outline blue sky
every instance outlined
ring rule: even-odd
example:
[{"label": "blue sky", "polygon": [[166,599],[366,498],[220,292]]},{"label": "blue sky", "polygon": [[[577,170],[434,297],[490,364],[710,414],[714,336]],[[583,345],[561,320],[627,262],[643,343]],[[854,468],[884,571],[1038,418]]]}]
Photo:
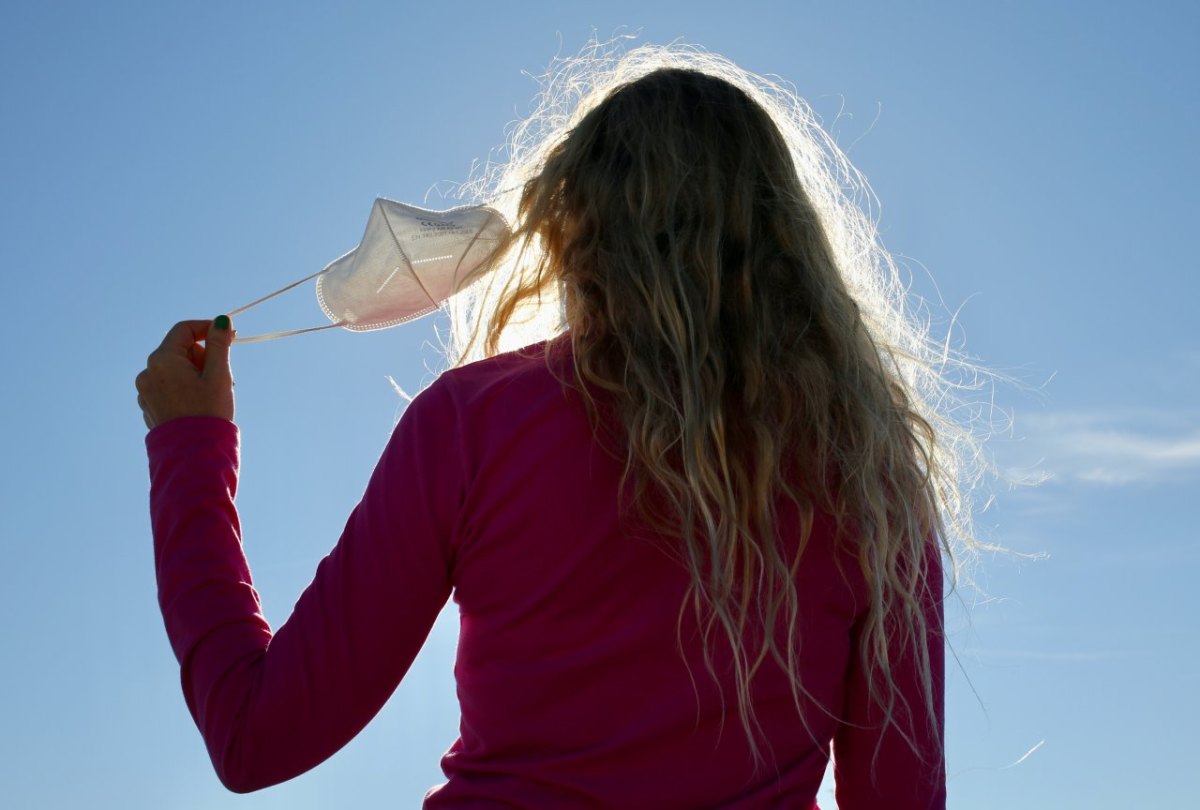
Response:
[{"label": "blue sky", "polygon": [[[434,185],[464,180],[534,97],[538,75],[556,53],[574,54],[591,36],[640,31],[639,41],[686,39],[759,72],[783,75],[811,102],[881,198],[884,241],[911,269],[914,289],[935,302],[936,321],[981,362],[1024,381],[995,389],[995,406],[1013,418],[1012,437],[993,442],[1002,468],[1050,476],[1039,488],[1000,488],[980,522],[994,542],[1044,559],[986,558],[951,616],[947,739],[952,807],[1181,807],[1200,798],[1194,576],[1200,553],[1193,508],[1200,488],[1200,341],[1195,332],[1197,184],[1197,11],[1186,3],[759,3],[691,3],[327,4],[6,4],[0,15],[0,231],[11,343],[3,355],[4,471],[0,480],[0,537],[8,571],[0,596],[0,779],[10,807],[291,808],[413,806],[440,777],[438,758],[456,736],[453,615],[445,614],[411,673],[376,721],[330,761],[285,785],[246,797],[226,793],[216,780],[186,708],[155,600],[144,453],[132,378],[170,323],[215,315],[316,270],[355,244],[376,195],[420,203]],[[432,319],[374,334],[328,331],[234,351],[244,462],[240,499],[248,555],[269,621],[278,627],[339,534],[400,409],[387,375],[410,390],[430,381]],[[243,334],[322,323],[308,286],[238,319]]]}]

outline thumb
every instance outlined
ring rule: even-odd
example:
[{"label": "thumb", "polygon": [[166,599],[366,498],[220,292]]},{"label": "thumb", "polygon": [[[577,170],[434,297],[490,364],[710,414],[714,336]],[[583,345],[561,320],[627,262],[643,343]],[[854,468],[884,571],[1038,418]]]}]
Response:
[{"label": "thumb", "polygon": [[230,349],[234,335],[229,316],[221,315],[216,318],[208,328],[205,343],[205,354],[203,376],[208,377],[217,376],[230,377]]}]

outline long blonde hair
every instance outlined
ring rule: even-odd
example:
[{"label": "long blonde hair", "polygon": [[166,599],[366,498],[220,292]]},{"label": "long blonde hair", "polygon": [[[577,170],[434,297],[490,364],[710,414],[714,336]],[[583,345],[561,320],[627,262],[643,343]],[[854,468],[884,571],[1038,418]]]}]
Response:
[{"label": "long blonde hair", "polygon": [[[959,391],[974,384],[977,368],[934,341],[876,231],[871,190],[799,97],[782,83],[748,73],[721,57],[687,46],[641,46],[629,51],[594,42],[580,57],[555,62],[534,113],[512,130],[506,154],[483,167],[464,192],[499,208],[514,224],[514,239],[485,276],[450,301],[452,363],[464,363],[569,332],[577,386],[596,416],[590,389],[613,396],[628,479],[641,515],[678,536],[678,551],[692,577],[688,600],[700,619],[706,644],[719,637],[732,648],[738,713],[757,760],[761,734],[750,700],[750,682],[767,658],[789,675],[797,710],[801,704],[796,628],[799,605],[794,580],[815,509],[836,516],[842,541],[850,543],[871,594],[859,656],[874,673],[871,698],[912,744],[896,714],[936,722],[926,635],[930,631],[921,605],[943,594],[923,592],[928,555],[974,548],[971,490],[984,469],[979,440],[960,410]],[[897,642],[914,650],[925,689],[923,711],[912,712],[894,688],[892,669]],[[778,538],[778,498],[790,499],[802,517],[800,552],[786,553]],[[752,628],[786,628],[782,647],[773,632],[747,632]]]}]

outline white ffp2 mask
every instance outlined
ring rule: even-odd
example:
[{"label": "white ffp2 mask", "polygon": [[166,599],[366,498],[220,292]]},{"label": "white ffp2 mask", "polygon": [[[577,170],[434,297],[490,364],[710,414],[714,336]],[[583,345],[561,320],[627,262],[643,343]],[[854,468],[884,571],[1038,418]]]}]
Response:
[{"label": "white ffp2 mask", "polygon": [[228,313],[232,317],[286,291],[315,278],[317,299],[330,324],[302,329],[237,338],[235,342],[262,341],[339,326],[354,331],[369,331],[397,325],[435,311],[447,298],[467,286],[487,270],[498,249],[507,241],[511,231],[503,216],[490,207],[479,205],[434,211],[378,197],[374,203],[361,244],[315,273]]}]

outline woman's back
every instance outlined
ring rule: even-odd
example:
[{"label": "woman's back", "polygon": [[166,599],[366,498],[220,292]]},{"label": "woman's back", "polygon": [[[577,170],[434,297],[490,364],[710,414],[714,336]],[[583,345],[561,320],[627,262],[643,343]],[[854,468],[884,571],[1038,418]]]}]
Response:
[{"label": "woman's back", "polygon": [[[569,340],[551,343],[550,370],[543,345],[449,371],[412,406],[453,413],[445,451],[461,459],[462,482],[434,490],[461,493],[462,504],[445,504],[456,517],[448,551],[461,628],[456,674],[462,710],[461,736],[442,761],[450,782],[429,794],[428,807],[457,806],[466,799],[506,801],[519,806],[808,806],[815,797],[846,700],[862,703],[866,695],[846,693],[854,646],[853,625],[867,600],[852,556],[835,565],[832,521],[818,515],[795,581],[801,601],[799,631],[802,687],[820,704],[804,703],[804,721],[797,715],[786,673],[768,662],[752,682],[753,704],[768,745],[767,766],[757,772],[738,719],[727,650],[712,650],[720,688],[707,671],[694,612],[685,604],[690,579],[668,537],[656,537],[619,508],[618,490],[623,465],[596,442],[579,394],[559,382],[569,370]],[[889,749],[876,778],[888,792],[912,783],[912,758]],[[845,760],[843,780],[866,778],[869,762]],[[781,525],[798,527],[800,520],[784,509]],[[795,548],[796,535],[783,532],[783,543]]]}]

